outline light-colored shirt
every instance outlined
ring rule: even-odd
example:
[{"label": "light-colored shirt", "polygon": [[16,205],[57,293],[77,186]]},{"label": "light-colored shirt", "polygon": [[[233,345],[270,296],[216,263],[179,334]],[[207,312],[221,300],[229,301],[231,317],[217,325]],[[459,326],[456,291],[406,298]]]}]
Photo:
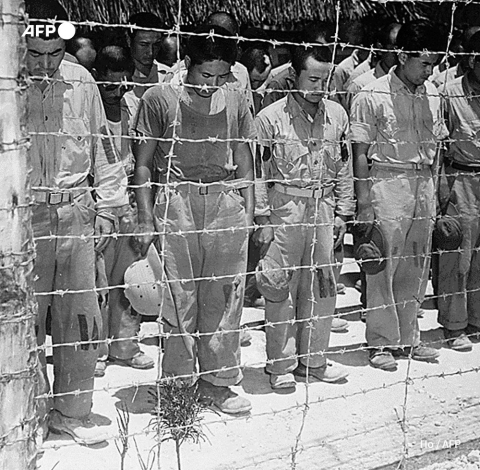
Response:
[{"label": "light-colored shirt", "polygon": [[367,58],[367,59],[360,63],[353,71],[345,84],[345,89],[349,89],[348,88],[355,79],[367,72],[375,68],[374,62],[373,59],[373,55],[371,52],[370,54]]},{"label": "light-colored shirt", "polygon": [[388,74],[376,80],[362,89],[353,99],[351,110],[351,142],[365,143],[370,144],[368,156],[375,161],[386,163],[415,163],[431,165],[434,161],[438,140],[446,137],[447,132],[441,111],[440,98],[437,90],[433,84],[427,81],[412,93],[396,74],[394,66]]},{"label": "light-colored shirt", "polygon": [[98,88],[93,78],[85,68],[77,64],[64,60],[43,92],[33,83],[27,90],[28,104],[27,127],[31,135],[30,159],[32,164],[31,181],[33,187],[65,189],[89,186],[88,176],[93,175],[97,198],[96,207],[100,209],[120,206],[128,202],[126,190],[127,180],[125,172],[108,131],[108,125]]},{"label": "light-colored shirt", "polygon": [[124,99],[123,98],[120,105],[121,107],[121,121],[115,122],[108,120],[109,129],[113,137],[115,148],[123,164],[127,176],[133,175],[134,165],[134,159],[131,146],[132,140],[132,134],[129,126],[133,119],[130,111]]},{"label": "light-colored shirt", "polygon": [[[132,82],[137,83],[132,90],[128,91],[124,96],[124,99],[129,109],[132,116],[136,114],[140,100],[146,90],[159,83],[163,83],[164,81],[168,81],[169,75],[171,75],[171,68],[154,60],[152,67],[148,76],[136,69],[132,77]],[[133,124],[130,120],[130,129]]]},{"label": "light-colored shirt", "polygon": [[456,162],[467,165],[480,166],[480,102],[479,93],[473,91],[466,74],[446,84],[445,90],[447,125],[451,141],[449,147],[447,154],[448,157]]},{"label": "light-colored shirt", "polygon": [[346,102],[345,100],[347,112],[350,110],[352,101],[354,96],[362,89],[367,85],[386,74],[379,61],[375,67],[376,68],[371,69],[365,73],[359,76],[351,82],[347,89]]},{"label": "light-colored shirt", "polygon": [[352,169],[349,144],[346,138],[348,131],[348,118],[345,111],[338,103],[325,99],[320,104],[317,113],[313,118],[303,110],[292,95],[288,95],[261,111],[256,118],[259,145],[263,148],[262,164],[263,170],[262,179],[267,182],[278,182],[300,188],[312,189],[331,184],[335,184],[336,213],[347,216],[353,215],[354,211]]},{"label": "light-colored shirt", "polygon": [[430,76],[430,79],[432,82],[439,90],[440,92],[444,91],[442,89],[445,84],[463,75],[463,71],[461,67],[460,68],[458,63],[457,65],[451,67],[441,72],[432,79]]},{"label": "light-colored shirt", "polygon": [[345,102],[346,98],[346,83],[356,67],[360,64],[359,51],[358,49],[355,49],[350,56],[346,58],[338,64],[335,68],[333,75],[333,86],[335,90],[337,98],[344,108],[347,109]]}]

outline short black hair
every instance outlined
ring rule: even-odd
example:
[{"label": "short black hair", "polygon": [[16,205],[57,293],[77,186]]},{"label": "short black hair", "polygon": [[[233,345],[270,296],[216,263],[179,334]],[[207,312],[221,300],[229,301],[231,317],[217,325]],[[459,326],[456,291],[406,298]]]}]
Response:
[{"label": "short black hair", "polygon": [[125,71],[133,75],[135,67],[129,48],[113,45],[102,47],[98,52],[94,66],[99,77],[102,77],[106,75],[108,71],[117,72],[121,72]]},{"label": "short black hair", "polygon": [[445,50],[446,46],[442,47],[443,40],[439,38],[439,34],[437,29],[433,27],[430,23],[424,20],[416,20],[403,24],[398,34],[396,43],[397,47],[412,56],[419,56],[423,50],[433,53],[440,53]]},{"label": "short black hair", "polygon": [[392,32],[396,29],[401,29],[401,24],[399,23],[393,22],[386,25],[379,30],[377,36],[377,41],[383,48],[387,46],[396,46],[397,42],[398,32],[395,40],[393,45],[391,39]]},{"label": "short black hair", "polygon": [[178,54],[182,60],[183,56],[183,49],[181,37],[176,35],[164,35],[161,39],[159,50],[157,54],[156,60],[161,63],[171,66],[177,61]]},{"label": "short black hair", "polygon": [[85,40],[90,41],[91,45],[93,49],[97,50],[96,44],[95,40],[87,35],[80,34],[78,35],[76,34],[73,38],[68,41],[66,48],[67,52],[75,56],[77,52],[85,46]]},{"label": "short black hair", "polygon": [[[132,15],[129,19],[128,22],[129,25],[134,25],[143,28],[158,29],[162,29],[162,23],[159,17],[153,13],[147,12],[143,12]],[[132,41],[134,39],[137,32],[142,30],[133,28],[129,30],[129,35]]]},{"label": "short black hair", "polygon": [[249,27],[241,31],[241,36],[247,40],[240,40],[240,47],[244,48],[245,51],[252,48],[259,49],[263,49],[268,55],[271,45],[269,42],[269,37],[263,29],[253,27]]},{"label": "short black hair", "polygon": [[[471,36],[467,43],[465,48],[466,52],[471,53],[480,53],[480,31],[477,32]],[[480,56],[476,56],[477,61],[480,61]]]},{"label": "short black hair", "polygon": [[305,64],[308,58],[311,57],[316,60],[320,62],[329,63],[333,63],[333,58],[331,49],[328,46],[321,45],[312,47],[297,46],[294,50],[292,56],[292,66],[298,77],[301,72],[301,70],[305,69]]},{"label": "short black hair", "polygon": [[[194,31],[195,35],[190,36],[186,46],[185,55],[189,57],[191,61],[191,65],[198,65],[208,61],[221,60],[234,65],[237,55],[237,48],[235,40],[223,37],[209,36],[204,35],[212,33],[223,36],[232,36],[227,30],[219,26],[213,25],[204,25]],[[199,36],[196,34],[204,34]]]},{"label": "short black hair", "polygon": [[[29,25],[50,24],[52,20],[59,21],[68,21],[69,19],[68,15],[64,7],[56,0],[25,0],[25,10],[26,12],[32,20],[29,21]],[[58,23],[54,33],[49,33],[48,37],[46,33],[40,34],[40,38],[44,40],[59,39],[58,30]]]},{"label": "short black hair", "polygon": [[[304,28],[302,33],[303,41],[307,43],[327,43],[332,42],[332,26],[325,22],[313,21],[315,22],[309,22]],[[323,41],[318,41],[319,37],[323,39]]]},{"label": "short black hair", "polygon": [[269,56],[268,52],[262,47],[249,47],[241,56],[239,62],[243,64],[247,69],[249,73],[255,69],[262,74],[266,69],[268,64],[265,59],[266,55],[268,58]]},{"label": "short black hair", "polygon": [[219,26],[229,31],[231,35],[235,35],[239,32],[239,27],[238,23],[235,18],[231,13],[222,11],[218,11],[209,15],[206,20],[204,24]]}]

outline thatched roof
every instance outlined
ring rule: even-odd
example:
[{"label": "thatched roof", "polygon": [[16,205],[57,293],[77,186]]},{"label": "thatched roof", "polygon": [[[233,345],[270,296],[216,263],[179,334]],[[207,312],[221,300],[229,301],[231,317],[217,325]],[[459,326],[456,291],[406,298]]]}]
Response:
[{"label": "thatched roof", "polygon": [[[289,28],[295,25],[314,20],[335,22],[337,1],[333,0],[181,0],[182,9],[179,22],[184,25],[197,24],[209,14],[219,10],[232,12],[241,24],[246,24],[259,27],[266,26],[277,28]],[[135,13],[143,11],[149,11],[158,15],[163,20],[166,27],[170,27],[178,21],[179,0],[110,0],[106,1],[84,0],[61,0],[66,7],[73,21],[97,21],[111,24],[116,23],[125,23],[129,16]],[[372,15],[379,14],[400,20],[418,16],[422,7],[412,2],[390,2],[383,4],[370,0],[340,0],[340,16],[342,21],[357,19]]]}]

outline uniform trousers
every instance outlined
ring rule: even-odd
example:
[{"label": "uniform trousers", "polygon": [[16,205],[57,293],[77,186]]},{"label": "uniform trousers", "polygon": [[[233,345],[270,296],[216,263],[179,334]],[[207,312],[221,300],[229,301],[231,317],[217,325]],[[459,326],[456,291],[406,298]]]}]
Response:
[{"label": "uniform trousers", "polygon": [[480,255],[478,251],[480,244],[480,175],[473,173],[463,173],[450,167],[446,167],[445,172],[451,187],[450,198],[447,209],[447,214],[455,218],[460,223],[463,235],[463,240],[459,251],[440,253],[439,258],[438,283],[438,295],[439,323],[448,329],[453,330],[463,329],[469,324],[480,328]]},{"label": "uniform trousers", "polygon": [[410,169],[391,169],[375,166],[371,170],[372,184],[370,193],[373,210],[377,221],[383,234],[385,245],[386,268],[378,274],[367,276],[367,293],[366,338],[369,346],[417,346],[420,341],[417,313],[421,303],[424,299],[430,262],[430,246],[435,210],[434,185],[431,169],[427,167],[420,170]]},{"label": "uniform trousers", "polygon": [[197,362],[203,379],[217,386],[229,386],[237,384],[242,378],[240,367],[240,345],[239,332],[243,303],[247,257],[248,232],[246,225],[244,198],[235,190],[203,194],[194,185],[182,189],[158,192],[154,210],[156,230],[167,233],[159,236],[159,242],[164,258],[165,268],[176,308],[176,320],[165,321],[164,330],[166,334],[162,371],[164,376],[191,376],[197,369]]},{"label": "uniform trousers", "polygon": [[[106,308],[102,309],[103,323],[104,327],[102,339],[110,338],[114,340],[109,345],[103,344],[101,350],[101,359],[105,360],[108,355],[114,358],[126,360],[134,357],[140,350],[137,338],[140,326],[140,316],[131,307],[130,303],[124,294],[124,288],[108,289],[108,303]],[[124,236],[128,234],[133,234],[137,224],[136,208],[130,205],[115,209],[118,220],[118,228],[119,238],[111,239],[103,252],[105,270],[108,286],[113,287],[124,284],[124,276],[126,269],[135,261],[141,257],[132,244],[134,236]]]},{"label": "uniform trousers", "polygon": [[277,244],[282,254],[283,262],[289,276],[289,297],[281,302],[266,301],[266,345],[268,361],[266,371],[272,374],[283,374],[294,371],[299,362],[314,368],[325,366],[326,361],[325,352],[328,347],[332,318],[334,314],[336,299],[336,289],[333,246],[334,199],[332,193],[321,199],[287,195],[279,192],[272,188],[268,191],[271,210],[270,222],[274,227],[275,238],[272,243]]},{"label": "uniform trousers", "polygon": [[[41,204],[33,206],[33,217],[32,221],[36,247],[36,257],[34,269],[38,307],[37,326],[37,340],[39,345],[45,345],[47,312],[49,305],[51,310],[54,376],[53,393],[62,395],[54,396],[52,407],[68,417],[79,418],[87,416],[91,411],[94,380],[94,371],[98,353],[98,343],[89,343],[89,341],[98,341],[102,326],[102,320],[95,291],[94,240],[94,221],[95,211],[90,193],[87,192],[75,199],[75,203],[54,205]],[[43,370],[43,392],[48,391],[45,352],[40,352],[40,359]],[[40,404],[41,412],[48,412],[48,405]],[[76,293],[70,291],[85,291]]]}]

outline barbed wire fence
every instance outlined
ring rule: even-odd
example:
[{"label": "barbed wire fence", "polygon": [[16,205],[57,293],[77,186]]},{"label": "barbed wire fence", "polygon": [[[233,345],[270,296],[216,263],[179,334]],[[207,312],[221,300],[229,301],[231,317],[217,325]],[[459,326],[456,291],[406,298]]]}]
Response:
[{"label": "barbed wire fence", "polygon": [[[96,382],[93,393],[105,392],[112,394],[126,388],[151,388],[154,401],[151,425],[135,430],[128,429],[128,419],[123,422],[109,443],[130,442],[126,450],[133,453],[132,439],[139,459],[138,468],[169,468],[170,462],[165,462],[164,436],[194,428],[198,423],[169,426],[162,425],[164,401],[162,395],[172,378],[163,377],[161,366],[163,355],[161,341],[173,337],[198,339],[211,333],[165,332],[159,317],[156,332],[130,338],[91,339],[59,344],[36,346],[35,339],[32,272],[34,260],[33,242],[42,240],[79,238],[73,235],[39,237],[33,240],[31,225],[31,208],[35,203],[30,194],[27,153],[28,139],[43,135],[59,138],[65,137],[64,132],[26,134],[24,123],[26,108],[24,90],[33,83],[28,79],[22,62],[25,46],[21,33],[24,17],[17,1],[4,1],[3,22],[0,31],[0,93],[2,105],[1,153],[4,178],[1,193],[2,256],[0,274],[2,285],[2,307],[0,315],[0,343],[2,360],[0,370],[0,468],[36,469],[40,447],[36,445],[39,423],[35,415],[36,403],[64,395],[90,393],[90,390],[56,394],[51,391],[34,397],[38,375],[38,352],[69,346],[76,348],[158,337],[159,343],[155,381],[147,378],[114,385]],[[383,426],[398,439],[395,429],[400,431],[397,456],[399,468],[420,452],[411,446],[414,425],[432,425],[441,414],[449,414],[452,410],[419,409],[410,403],[414,395],[422,392],[422,385],[431,381],[470,376],[478,382],[479,364],[451,369],[434,366],[426,373],[414,369],[410,354],[402,378],[397,375],[387,383],[381,378],[366,384],[352,371],[349,379],[356,384],[344,393],[340,388],[318,396],[317,384],[307,377],[304,384],[297,384],[305,393],[300,403],[297,396],[289,403],[283,398],[271,411],[254,408],[242,431],[248,433],[265,423],[265,418],[278,416],[295,417],[288,433],[288,448],[276,455],[257,456],[257,460],[253,459],[212,467],[202,462],[195,468],[306,468],[351,468],[356,465],[356,455],[336,461],[328,460],[323,464],[302,458],[302,454],[310,459],[324,449],[347,446],[358,435],[376,435]],[[397,397],[396,387],[403,390],[395,404],[395,415],[386,423],[372,423],[370,428],[363,427],[345,436],[332,434],[319,440],[312,433],[311,419],[318,419],[318,409],[349,407],[349,401],[357,405],[362,398],[380,393]],[[176,146],[184,142],[238,142],[256,145],[257,139],[223,139],[213,136],[203,139],[184,139],[178,133],[178,116],[180,104],[178,99],[173,126],[173,137],[154,140],[172,144],[167,159],[167,184],[149,182],[150,187],[165,190],[167,212],[173,192],[180,187],[171,175]],[[360,355],[365,359],[368,349],[361,339],[359,343],[337,346],[318,353],[297,354],[287,359],[309,358],[316,354],[347,358]],[[156,284],[163,290],[171,284],[207,281],[214,282],[232,275],[221,275],[169,280],[165,272]],[[333,264],[317,264],[314,259],[315,246],[323,242],[313,233],[309,264],[296,266],[296,270],[314,271]],[[213,429],[220,424],[238,428],[238,419],[210,414],[205,422]],[[440,52],[448,58],[455,55],[450,49],[453,36],[457,5],[464,2],[451,2],[451,21],[446,50]],[[340,41],[341,5],[339,0],[336,5],[335,40],[330,44],[335,50],[348,46]],[[165,219],[153,234],[158,238],[158,247],[165,247],[172,233]],[[180,38],[194,35],[180,30],[181,11],[187,6],[178,1],[178,23],[174,28],[157,30]],[[88,292],[83,289],[65,289],[35,294],[37,298],[44,296],[69,296]],[[238,367],[223,368],[174,377],[187,382],[213,372],[223,373]],[[239,37],[242,41],[265,42],[274,46],[300,44],[307,48],[313,44]],[[313,275],[310,288],[312,294],[310,318],[298,319],[294,323],[310,325],[315,321]],[[266,321],[247,329],[259,334],[265,329],[286,324],[282,322]],[[73,24],[93,27],[126,28],[125,25],[86,21]],[[257,360],[248,362],[248,369],[261,371],[270,362],[259,355]],[[331,227],[332,223],[319,221],[317,210],[311,223],[299,224],[306,228]],[[479,403],[478,394],[466,404],[473,416],[478,416]],[[153,454],[139,450],[136,439],[142,437],[149,441]],[[420,305],[423,301],[421,292],[412,293],[411,300],[395,303]],[[139,236],[135,231],[109,235],[114,240]],[[208,233],[208,229],[177,232],[182,236]],[[53,444],[55,448],[66,448],[77,445],[71,440]],[[348,312],[352,316],[364,313],[364,308],[356,306]],[[437,347],[445,345],[446,340],[435,338],[431,344]],[[105,287],[106,291],[130,286],[126,283]],[[464,296],[478,292],[478,287],[462,290]],[[58,188],[34,187],[35,191],[58,191]],[[240,333],[243,329],[225,330],[223,334]],[[233,227],[219,230],[230,232],[246,229]],[[419,255],[408,255],[394,258],[405,260]],[[477,179],[476,173],[458,173]],[[344,262],[345,267],[356,262],[347,258]],[[430,251],[423,256],[429,261],[434,252]],[[335,311],[329,316],[341,317],[343,313]],[[393,462],[377,460],[376,466]],[[208,188],[209,184],[198,183],[198,187]],[[440,295],[444,299],[458,293]],[[447,138],[441,145],[454,142]],[[310,346],[312,328],[307,337]],[[383,49],[363,48],[372,52]],[[451,251],[462,253],[462,247]],[[277,143],[286,144],[288,140],[283,139]],[[135,189],[135,185],[129,185],[128,190]],[[255,273],[244,271],[243,276]],[[279,183],[277,179],[266,183]],[[335,419],[329,412],[325,416]]]}]

